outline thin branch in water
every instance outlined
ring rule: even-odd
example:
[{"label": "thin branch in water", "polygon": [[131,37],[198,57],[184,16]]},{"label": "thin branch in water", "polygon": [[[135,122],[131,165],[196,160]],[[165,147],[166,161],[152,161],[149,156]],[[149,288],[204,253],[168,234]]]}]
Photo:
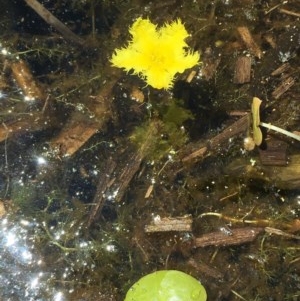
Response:
[{"label": "thin branch in water", "polygon": [[65,25],[58,19],[48,10],[36,0],[24,0],[34,11],[50,25],[54,27],[58,32],[60,32],[65,39],[75,43],[83,46],[86,42],[83,40],[75,34]]}]

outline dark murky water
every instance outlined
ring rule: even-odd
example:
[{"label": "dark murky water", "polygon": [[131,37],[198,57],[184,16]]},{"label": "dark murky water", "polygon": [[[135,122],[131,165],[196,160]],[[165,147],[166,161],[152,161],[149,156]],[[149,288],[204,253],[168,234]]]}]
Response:
[{"label": "dark murky water", "polygon": [[[153,1],[40,1],[86,43],[80,46],[63,38],[24,3],[3,0],[0,23],[0,104],[1,108],[0,181],[1,214],[0,229],[0,300],[123,300],[128,289],[140,277],[155,270],[174,269],[185,271],[201,281],[207,290],[208,300],[298,300],[300,296],[300,252],[299,243],[300,205],[299,142],[274,133],[271,138],[285,143],[287,162],[286,166],[262,165],[258,147],[251,151],[244,150],[243,143],[247,130],[206,151],[204,156],[184,163],[184,158],[200,148],[240,117],[232,117],[233,112],[241,115],[250,111],[252,98],[256,96],[263,100],[261,115],[264,122],[274,124],[291,132],[300,130],[299,77],[300,7],[298,1],[279,2],[273,1]],[[109,61],[114,50],[123,46],[128,38],[128,29],[137,17],[144,17],[159,25],[180,18],[190,34],[187,42],[193,50],[201,52],[201,64],[195,67],[196,75],[189,84],[185,80],[189,72],[178,76],[171,91],[152,89],[136,76],[111,68]],[[231,236],[234,228],[259,227],[263,230],[253,241],[236,245],[195,247],[195,238],[211,232]],[[182,217],[189,214],[193,220],[191,232],[146,233],[144,228],[154,220],[165,217]],[[236,59],[241,56],[251,57],[251,81],[243,84],[233,83]],[[242,26],[248,27],[262,54],[260,59],[242,42],[236,28]],[[274,91],[287,76],[295,82],[278,98],[274,97]],[[288,64],[284,72],[277,75],[271,73],[284,64]],[[27,72],[19,66],[21,59],[26,62]],[[81,126],[83,130],[76,132],[70,131]],[[75,140],[74,145],[64,143]]]}]

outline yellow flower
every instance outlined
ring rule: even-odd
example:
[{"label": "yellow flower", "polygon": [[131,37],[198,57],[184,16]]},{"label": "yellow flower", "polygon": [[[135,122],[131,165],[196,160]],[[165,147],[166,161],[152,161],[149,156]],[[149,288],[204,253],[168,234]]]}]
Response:
[{"label": "yellow flower", "polygon": [[150,85],[155,88],[159,89],[163,88],[168,89],[172,87],[174,79],[176,73],[182,73],[184,70],[192,67],[198,63],[200,56],[198,52],[186,51],[187,46],[185,40],[189,35],[186,30],[180,19],[158,28],[148,19],[138,18],[129,29],[132,38],[127,47],[116,49],[112,57],[111,61],[113,65],[120,68],[124,68],[127,72],[133,69],[134,73],[138,75],[146,81]]}]

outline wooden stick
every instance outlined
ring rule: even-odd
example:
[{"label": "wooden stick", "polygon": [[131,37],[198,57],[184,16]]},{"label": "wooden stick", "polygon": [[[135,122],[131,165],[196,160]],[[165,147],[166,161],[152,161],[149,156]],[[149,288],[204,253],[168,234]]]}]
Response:
[{"label": "wooden stick", "polygon": [[276,99],[277,99],[288,90],[294,85],[295,81],[293,77],[291,76],[289,77],[284,79],[279,85],[272,93],[271,95]]},{"label": "wooden stick", "polygon": [[55,28],[58,32],[60,32],[65,39],[78,44],[83,45],[84,45],[85,41],[80,38],[75,34],[66,26],[59,20],[49,11],[42,5],[36,0],[24,0],[27,4],[28,5],[49,24]]},{"label": "wooden stick", "polygon": [[248,130],[249,126],[250,114],[248,113],[226,128],[220,133],[211,139],[209,140],[204,144],[200,145],[200,147],[189,154],[184,156],[181,161],[185,163],[192,161],[190,160],[199,160],[199,158],[203,158],[204,155],[209,151],[214,151],[222,144],[229,140],[228,139]]},{"label": "wooden stick", "polygon": [[293,239],[300,240],[300,236],[299,236],[285,232],[279,229],[274,228],[270,227],[265,227],[265,229],[264,229],[266,233],[277,235]]},{"label": "wooden stick", "polygon": [[281,8],[283,9],[279,9],[280,12],[288,15],[294,16],[299,18],[300,17],[300,13],[295,12],[288,10]]},{"label": "wooden stick", "polygon": [[25,100],[45,100],[46,98],[45,94],[44,94],[42,89],[39,87],[34,78],[29,67],[25,61],[20,59],[14,62],[10,65],[12,72],[12,74],[18,85],[22,90],[26,98]]},{"label": "wooden stick", "polygon": [[96,132],[103,130],[108,120],[112,117],[111,100],[112,89],[115,83],[115,79],[112,79],[104,84],[96,97],[91,98],[86,104],[87,109],[94,114],[95,118],[90,119],[86,114],[75,110],[71,115],[68,121],[60,133],[53,138],[50,142],[51,147],[61,157],[66,157],[74,155]]},{"label": "wooden stick", "polygon": [[244,243],[251,242],[256,238],[259,233],[263,232],[264,229],[260,227],[245,227],[243,228],[231,229],[229,235],[226,234],[220,231],[216,232],[212,232],[204,235],[200,237],[195,238],[195,247],[218,246],[240,245]]},{"label": "wooden stick", "polygon": [[114,172],[117,165],[115,161],[111,158],[108,158],[102,171],[100,178],[99,177],[96,193],[94,197],[93,202],[95,205],[91,210],[89,216],[89,218],[87,223],[87,227],[88,229],[95,220],[102,209],[106,200],[105,192],[106,192],[111,185],[113,178],[113,172]]},{"label": "wooden stick", "polygon": [[288,72],[291,68],[290,64],[288,63],[284,63],[271,73],[272,76],[276,76],[280,75],[285,72],[285,73],[289,73]]},{"label": "wooden stick", "polygon": [[186,232],[191,232],[192,230],[192,219],[190,215],[185,216],[173,218],[166,217],[162,218],[158,217],[153,220],[150,225],[146,225],[145,228],[145,232],[167,232],[171,231]]},{"label": "wooden stick", "polygon": [[224,279],[224,274],[220,271],[212,266],[207,264],[207,263],[197,261],[193,258],[191,257],[188,261],[187,263],[193,267],[201,274],[205,275],[205,276],[214,278],[220,280]]},{"label": "wooden stick", "polygon": [[0,127],[0,142],[4,141],[9,138],[15,135],[20,134],[31,132],[40,131],[51,128],[55,129],[59,123],[57,118],[50,112],[46,114],[42,112],[32,112],[28,113],[24,113],[21,117],[16,120],[10,121],[6,124],[2,123]]}]

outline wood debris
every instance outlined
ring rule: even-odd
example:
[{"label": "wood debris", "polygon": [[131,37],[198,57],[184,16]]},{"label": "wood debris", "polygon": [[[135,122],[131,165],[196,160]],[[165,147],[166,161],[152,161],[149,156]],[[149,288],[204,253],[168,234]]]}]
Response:
[{"label": "wood debris", "polygon": [[83,40],[75,34],[63,23],[59,20],[48,10],[41,4],[36,0],[25,0],[25,1],[36,13],[40,15],[40,17],[44,19],[48,24],[54,27],[57,31],[61,33],[64,38],[69,41],[74,42],[80,45],[84,45],[85,41]]},{"label": "wood debris", "polygon": [[199,145],[199,148],[198,148],[194,150],[189,154],[187,154],[182,158],[182,162],[187,162],[199,160],[201,158],[209,151],[212,150],[217,150],[220,146],[221,145],[228,141],[229,139],[238,135],[241,133],[246,132],[249,128],[250,118],[250,114],[246,114],[240,118],[235,122],[226,128],[219,134],[214,137],[207,142],[207,143]]},{"label": "wood debris", "polygon": [[195,258],[190,258],[187,263],[193,267],[202,275],[202,274],[208,277],[211,277],[219,280],[224,278],[224,274],[217,269],[203,262],[199,262],[194,259]]},{"label": "wood debris", "polygon": [[96,97],[90,99],[87,103],[87,108],[95,116],[91,119],[85,112],[81,113],[80,111],[74,111],[66,124],[59,134],[53,138],[50,144],[58,156],[65,157],[72,156],[82,146],[97,132],[103,130],[108,120],[112,117],[111,104],[111,98],[112,88],[115,83],[114,79],[102,86],[102,89]]},{"label": "wood debris", "polygon": [[294,74],[297,73],[297,70],[291,66],[291,64],[287,62],[288,63],[284,63],[281,65],[271,73],[271,76],[278,77],[280,77],[281,82],[277,85],[277,87],[273,90],[272,95],[275,99],[279,98],[292,87],[295,83]]},{"label": "wood debris", "polygon": [[19,134],[23,133],[40,131],[45,130],[51,128],[56,128],[58,124],[57,118],[54,116],[50,116],[50,114],[45,114],[41,112],[33,112],[19,118],[16,120],[10,121],[6,123],[4,121],[0,127],[0,142]]},{"label": "wood debris", "polygon": [[98,121],[91,121],[87,120],[82,116],[78,113],[79,114],[73,114],[71,119],[69,120],[67,124],[59,134],[52,139],[51,144],[52,148],[57,155],[61,157],[66,157],[71,156],[93,136],[104,124],[105,120],[101,123]]},{"label": "wood debris", "polygon": [[291,70],[291,67],[289,63],[285,63],[283,64],[276,69],[270,74],[273,76],[277,76],[283,74],[281,73],[285,73]]},{"label": "wood debris", "polygon": [[[56,113],[55,115],[50,106],[48,106],[49,98],[35,79],[27,63],[23,60],[20,59],[14,62],[6,61],[7,68],[11,70],[11,74],[16,83],[23,93],[24,98],[20,101],[18,106],[13,113],[7,114],[9,120],[4,120],[0,129],[0,142],[18,134],[45,130],[51,128],[56,128],[59,124]],[[14,116],[14,112],[19,117],[15,118],[9,118],[9,116]],[[29,107],[34,103],[34,111]]]},{"label": "wood debris", "polygon": [[263,232],[264,228],[256,227],[246,227],[242,228],[231,229],[227,234],[220,231],[216,232],[212,232],[207,234],[205,234],[200,237],[195,238],[194,243],[195,241],[195,247],[200,248],[198,247],[215,246],[223,246],[238,245],[246,243],[251,242],[262,232]]},{"label": "wood debris", "polygon": [[205,51],[203,55],[202,61],[201,74],[206,81],[210,80],[215,76],[216,72],[217,69],[221,61],[221,57],[215,55],[210,47],[208,47]]},{"label": "wood debris", "polygon": [[114,162],[112,158],[109,158],[106,162],[105,166],[104,166],[99,178],[96,192],[93,201],[94,206],[91,208],[88,221],[87,223],[87,227],[90,227],[91,225],[95,220],[98,215],[101,211],[103,207],[106,200],[106,196],[105,193],[111,186],[112,185],[113,173],[115,170],[116,166],[116,162]]},{"label": "wood debris", "polygon": [[254,40],[248,28],[244,26],[240,26],[242,27],[237,27],[237,30],[241,38],[247,47],[251,52],[253,54],[258,58],[261,59],[262,55],[262,51]]},{"label": "wood debris", "polygon": [[[291,189],[299,189],[300,185],[300,157],[299,153],[294,155],[291,155],[288,161],[288,164],[282,165],[273,166],[271,169],[269,165],[254,164],[254,166],[247,160],[240,159],[234,160],[227,166],[226,171],[229,175],[237,177],[243,175],[244,178],[252,181],[255,180],[259,182],[266,183],[272,183],[272,186],[277,188],[290,190]],[[254,157],[253,159],[259,163],[259,159]]]},{"label": "wood debris", "polygon": [[134,176],[139,169],[143,157],[138,153],[129,151],[128,154],[125,154],[127,160],[119,160],[122,154],[116,153],[114,157],[109,157],[106,161],[103,168],[100,176],[98,180],[97,189],[93,201],[94,206],[91,208],[87,225],[89,228],[101,213],[103,207],[107,199],[114,199],[115,203],[121,201],[123,197],[126,192],[129,185]]},{"label": "wood debris", "polygon": [[187,77],[186,80],[187,83],[191,83],[191,82],[196,75],[198,73],[194,70],[192,70]]},{"label": "wood debris", "polygon": [[133,86],[130,94],[130,97],[140,103],[143,103],[145,101],[145,97],[141,89],[140,90],[137,86]]},{"label": "wood debris", "polygon": [[0,201],[0,218],[1,218],[6,214],[6,210],[4,204],[4,203],[1,199]]},{"label": "wood debris", "polygon": [[149,125],[148,130],[145,135],[145,139],[138,149],[134,148],[133,151],[129,146],[124,150],[120,150],[120,152],[115,152],[113,156],[108,158],[105,163],[97,185],[97,190],[93,202],[96,205],[91,210],[88,222],[88,228],[94,222],[101,211],[106,200],[110,197],[116,202],[120,202],[127,190],[134,176],[140,168],[140,166],[152,143],[153,135],[156,135],[157,127],[157,123],[154,121]]},{"label": "wood debris", "polygon": [[191,216],[189,215],[185,215],[187,216],[171,218],[167,217],[160,218],[159,216],[155,217],[151,223],[151,224],[145,226],[145,232],[149,233],[152,232],[168,232],[172,231],[185,232],[191,232],[192,230],[192,223],[193,221]]},{"label": "wood debris", "polygon": [[285,232],[279,229],[274,228],[270,227],[266,227],[265,230],[266,233],[271,234],[272,234],[285,237],[287,238],[300,240],[300,236],[299,236]]},{"label": "wood debris", "polygon": [[290,76],[290,77],[283,79],[279,85],[277,87],[272,93],[272,97],[274,97],[276,99],[280,98],[280,96],[281,96],[293,86],[295,82],[294,78]]},{"label": "wood debris", "polygon": [[285,142],[277,140],[272,139],[265,142],[267,143],[267,149],[259,149],[260,160],[263,165],[284,166],[286,166],[288,162],[287,153],[287,145]]},{"label": "wood debris", "polygon": [[300,18],[300,13],[292,11],[282,8],[278,10],[280,11],[278,12],[282,12],[281,13],[297,17],[298,18]]},{"label": "wood debris", "polygon": [[248,56],[240,56],[242,57],[238,57],[235,64],[235,68],[233,82],[236,84],[242,84],[250,82],[251,72],[251,58]]},{"label": "wood debris", "polygon": [[10,65],[12,72],[12,74],[18,85],[22,90],[24,95],[27,100],[45,100],[46,98],[42,90],[38,85],[33,76],[28,65],[27,64],[24,60],[19,60],[14,62]]}]

